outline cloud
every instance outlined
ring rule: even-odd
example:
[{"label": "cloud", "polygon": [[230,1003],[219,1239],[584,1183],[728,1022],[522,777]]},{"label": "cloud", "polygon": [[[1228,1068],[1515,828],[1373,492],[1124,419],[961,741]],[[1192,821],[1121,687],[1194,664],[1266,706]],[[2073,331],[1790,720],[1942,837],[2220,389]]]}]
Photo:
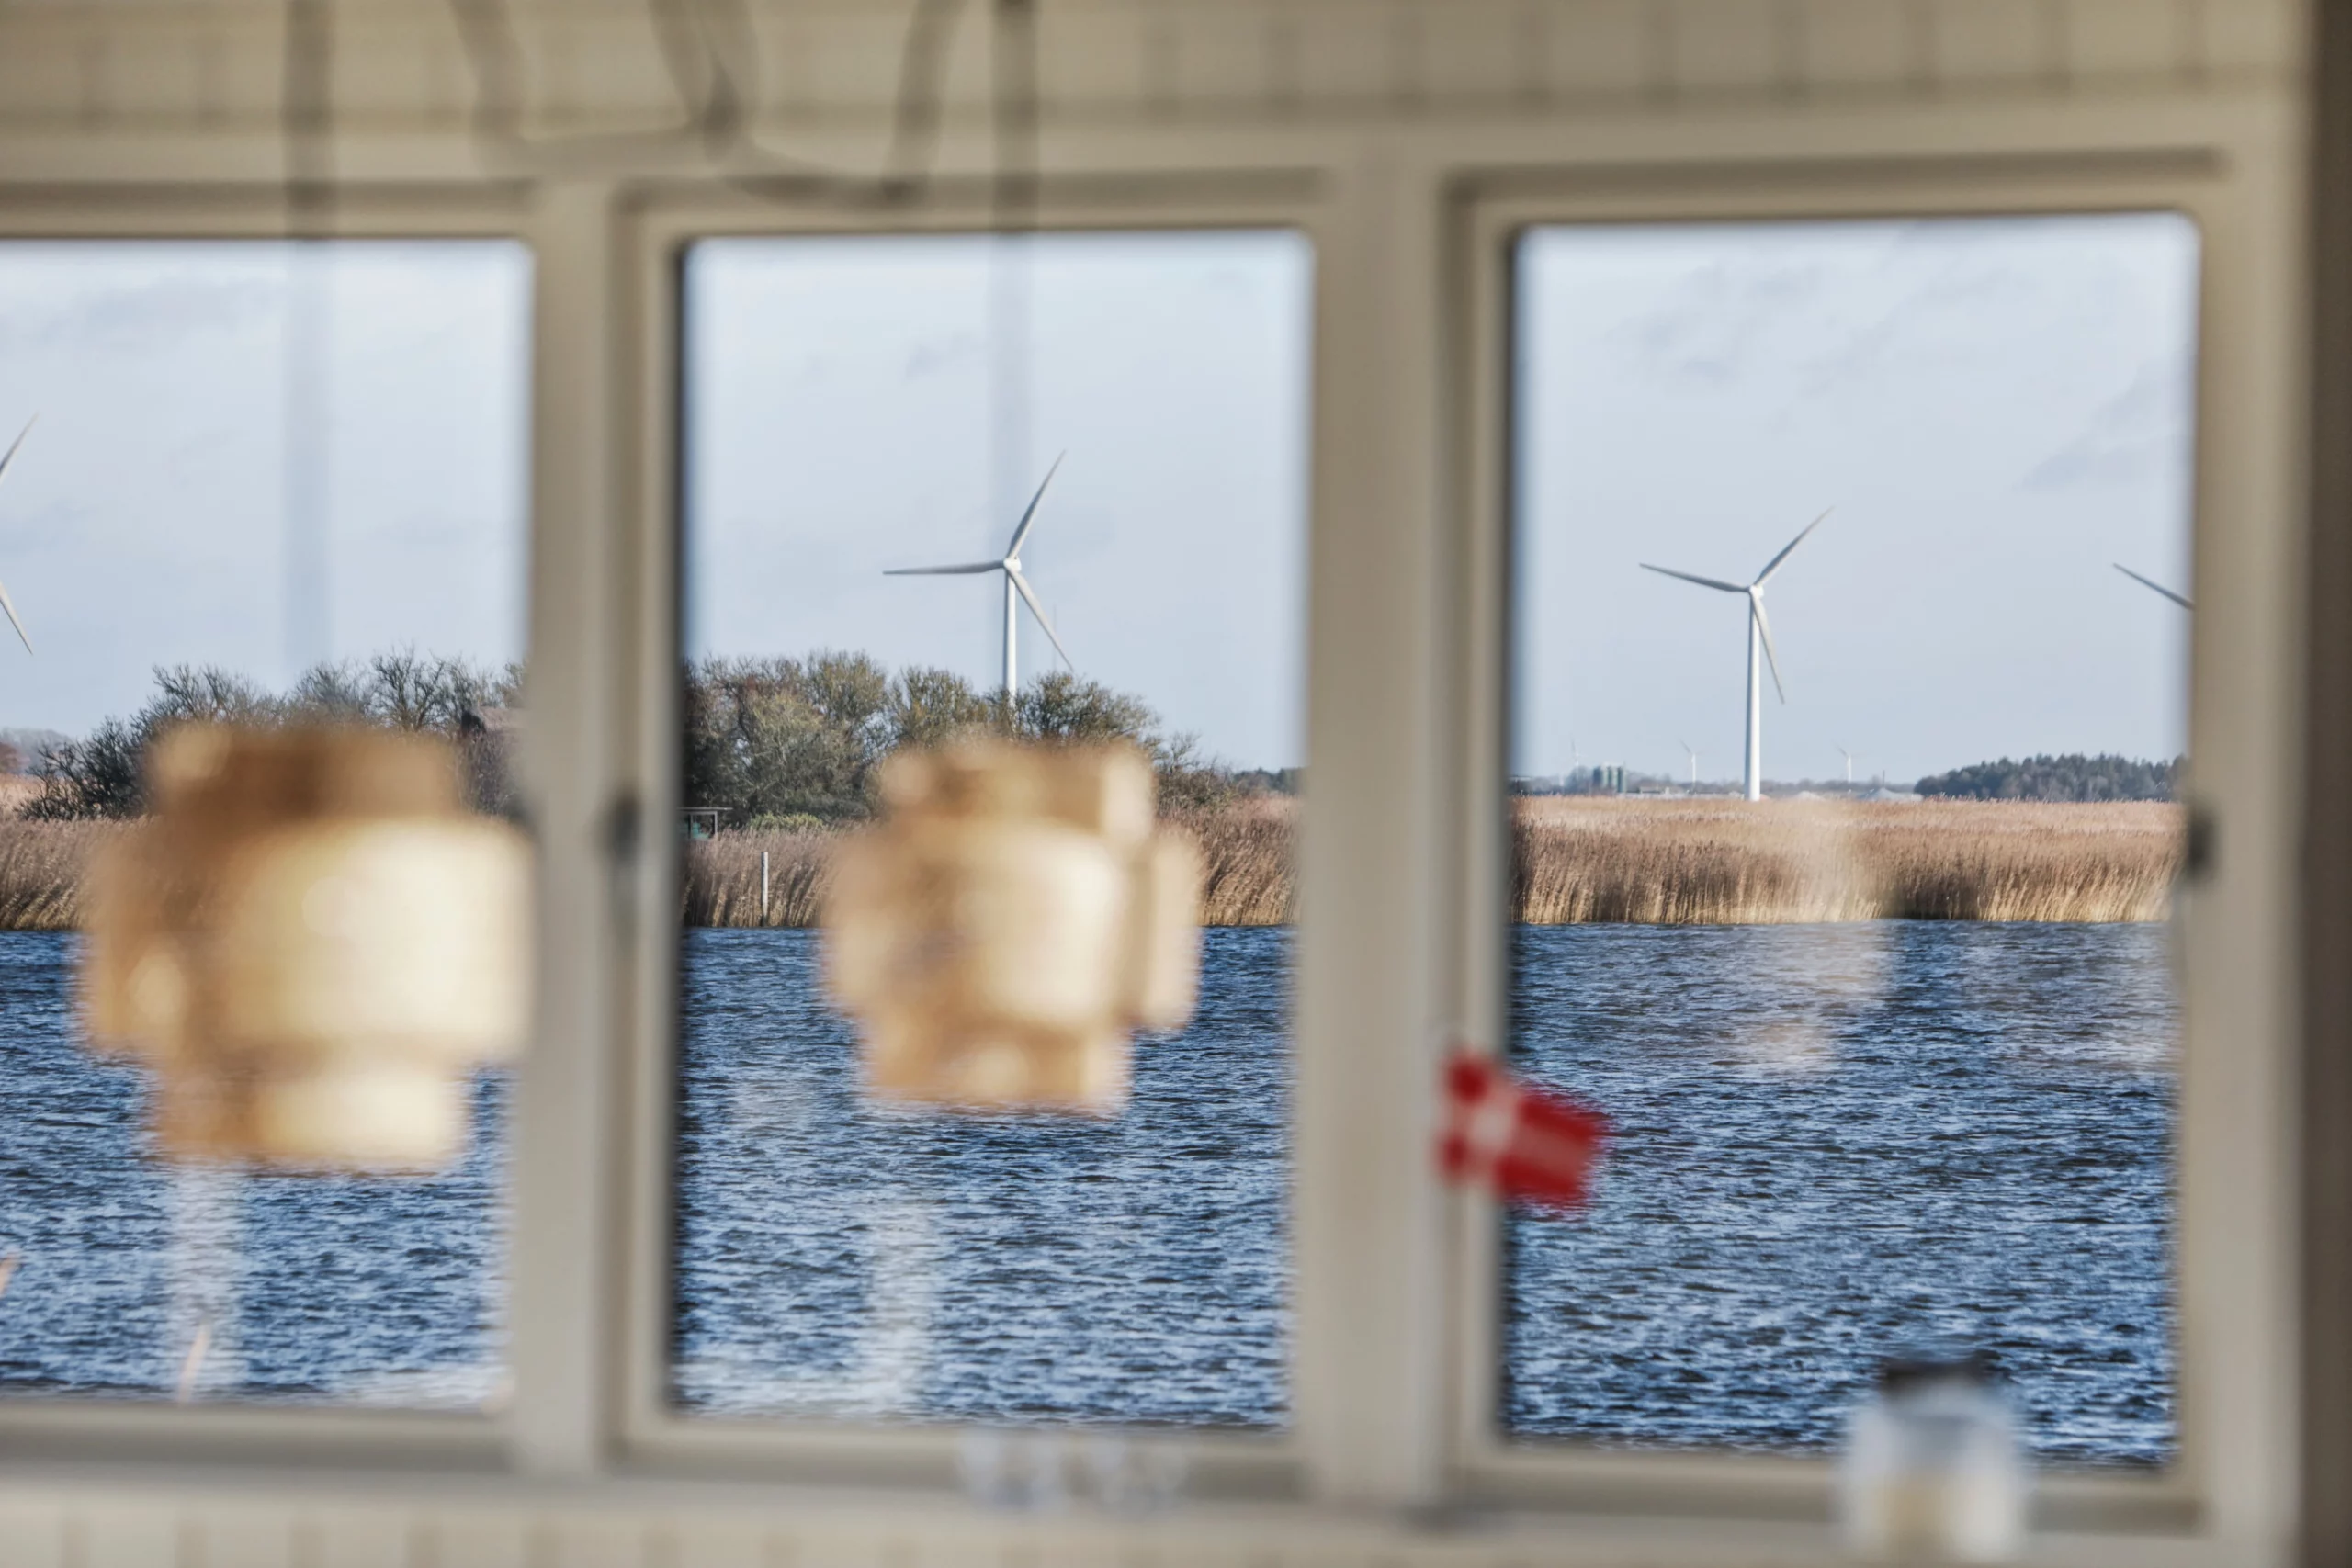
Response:
[{"label": "cloud", "polygon": [[1759,352],[1760,341],[1791,314],[1813,303],[1826,279],[1826,268],[1815,263],[1790,263],[1761,254],[1736,256],[1691,270],[1655,307],[1634,317],[1609,334],[1628,352],[1634,369],[1664,379],[1725,387],[1737,383],[1756,363],[1772,356]]},{"label": "cloud", "polygon": [[2048,490],[2132,481],[2160,473],[2180,463],[2188,450],[2189,370],[2187,365],[2177,360],[2143,363],[2128,388],[2095,410],[2083,429],[2029,472],[2019,483],[2024,490]]},{"label": "cloud", "polygon": [[257,274],[241,277],[164,275],[132,288],[99,287],[55,301],[40,299],[35,290],[13,290],[12,308],[0,314],[0,342],[19,349],[125,350],[143,353],[209,332],[236,330],[258,321],[273,321],[281,313],[286,297],[282,281]]},{"label": "cloud", "polygon": [[976,356],[979,350],[979,340],[971,333],[956,333],[951,337],[916,344],[908,354],[903,374],[906,380],[914,380]]}]

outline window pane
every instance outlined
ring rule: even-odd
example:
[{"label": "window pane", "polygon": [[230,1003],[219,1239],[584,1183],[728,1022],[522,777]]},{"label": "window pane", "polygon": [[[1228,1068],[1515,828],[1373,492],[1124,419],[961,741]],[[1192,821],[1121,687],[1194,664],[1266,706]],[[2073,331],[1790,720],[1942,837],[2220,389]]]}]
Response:
[{"label": "window pane", "polygon": [[1521,243],[1513,811],[1518,865],[1510,1047],[1521,1072],[1596,1103],[1616,1128],[1593,1204],[1580,1216],[1510,1222],[1502,1416],[1509,1433],[1635,1446],[1831,1449],[1882,1359],[1903,1353],[1986,1351],[2010,1387],[2030,1448],[2046,1462],[2163,1464],[2175,1453],[2172,1250],[2177,1006],[2164,921],[2184,829],[2174,791],[2185,733],[2192,407],[2198,242],[2178,218],[2128,215],[2018,220],[1544,229]]},{"label": "window pane", "polygon": [[[378,724],[503,734],[523,638],[528,255],[512,243],[72,243],[0,244],[0,440],[39,416],[0,487],[0,574],[40,660],[0,628],[7,818],[0,829],[0,1389],[9,1393],[467,1407],[492,1399],[501,1382],[503,1077],[490,1073],[473,1086],[473,1140],[461,1165],[431,1179],[322,1178],[163,1163],[150,1151],[148,1070],[85,1049],[74,992],[76,892],[84,857],[141,814],[135,763],[147,738],[182,718],[345,716]],[[503,808],[503,739],[470,743],[478,807]]]},{"label": "window pane", "polygon": [[[686,1413],[1276,1426],[1285,1419],[1289,845],[1299,750],[1308,250],[1284,233],[720,241],[696,246],[686,267],[688,465],[684,885],[673,1397]],[[1014,624],[1021,734],[1088,729],[1087,712],[1154,749],[1163,818],[1200,838],[1210,876],[1200,1001],[1188,1028],[1137,1040],[1125,1110],[1107,1119],[891,1110],[863,1096],[852,1029],[821,990],[816,916],[832,848],[876,813],[875,769],[893,750],[953,730],[1001,731],[1008,587],[993,563],[1057,457],[1020,558],[1068,659],[1025,607]],[[970,575],[884,577],[886,570],[977,562]]]}]

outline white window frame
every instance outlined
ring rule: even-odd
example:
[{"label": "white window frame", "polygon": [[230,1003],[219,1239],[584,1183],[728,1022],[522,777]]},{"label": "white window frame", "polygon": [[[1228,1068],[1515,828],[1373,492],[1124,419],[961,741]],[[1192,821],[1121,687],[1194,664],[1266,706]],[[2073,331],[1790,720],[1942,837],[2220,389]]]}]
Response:
[{"label": "white window frame", "polygon": [[[0,1464],[13,1456],[36,1455],[44,1461],[92,1460],[153,1463],[198,1456],[209,1461],[292,1467],[394,1468],[446,1464],[475,1470],[504,1461],[507,1415],[399,1409],[303,1407],[12,1395],[0,1399]],[[277,195],[193,193],[133,199],[100,187],[77,187],[0,204],[0,242],[277,243],[295,239]],[[522,191],[479,187],[462,192],[383,194],[362,191],[341,197],[330,220],[299,238],[343,241],[507,241],[531,250],[532,228]],[[519,1123],[524,1095],[516,1093],[514,1114]],[[535,548],[533,603],[537,600]]]},{"label": "white window frame", "polygon": [[[677,852],[670,834],[650,835],[629,976],[628,1210],[618,1452],[628,1460],[666,1472],[711,1465],[739,1473],[876,1484],[955,1485],[965,1425],[684,1416],[670,1402],[677,1077]],[[639,428],[646,453],[630,547],[631,657],[639,671],[632,785],[652,823],[676,820],[679,771],[680,555],[686,527],[682,453],[684,261],[694,244],[714,239],[985,234],[991,225],[984,187],[975,186],[965,200],[943,200],[888,221],[780,206],[734,192],[685,192],[646,206],[626,221],[643,365]],[[1300,232],[1311,242],[1315,209],[1303,180],[1243,181],[1192,186],[1177,200],[1136,200],[1133,192],[1047,198],[1037,213],[1043,233],[1241,231]],[[1190,1495],[1229,1499],[1298,1497],[1303,1490],[1298,1454],[1290,1432],[1125,1428],[1128,1443],[1181,1453]]]},{"label": "white window frame", "polygon": [[[2186,215],[2199,231],[2190,799],[2221,846],[2212,868],[2184,886],[2174,918],[2183,994],[2176,1234],[2177,1461],[2159,1472],[2056,1469],[2037,1478],[2037,1527],[2066,1534],[2120,1531],[2180,1547],[2264,1540],[2276,1527],[2292,1402],[2286,1325],[2293,1311],[2292,1023],[2279,953],[2291,948],[2295,914],[2291,773],[2274,760],[2294,754],[2295,583],[2279,570],[2300,543],[2293,417],[2278,400],[2296,383],[2291,343],[2265,322],[2297,283],[2296,259],[2265,244],[2256,213],[2289,198],[2274,164],[2193,145],[2156,150],[2089,146],[2006,160],[1939,158],[1896,147],[1884,157],[1812,164],[1769,157],[1599,173],[1514,170],[1481,182],[1464,213],[1464,489],[1453,596],[1457,658],[1474,698],[1464,705],[1455,919],[1463,935],[1453,986],[1467,1039],[1499,1043],[1507,1027],[1508,739],[1514,243],[1528,230],[1553,225],[1996,217],[2164,210]],[[1525,1505],[1685,1507],[1821,1519],[1832,1509],[1833,1468],[1825,1461],[1627,1452],[1502,1438],[1498,1431],[1502,1302],[1501,1219],[1492,1204],[1466,1198],[1454,1203],[1457,1478],[1467,1495]],[[2259,140],[2278,128],[2238,125],[2229,140]]]},{"label": "white window frame", "polygon": [[[2183,910],[2188,1046],[2181,1117],[2182,1463],[2149,1483],[2054,1476],[2046,1487],[2056,1558],[2226,1562],[2274,1556],[2293,1513],[2294,1179],[2291,1100],[2299,506],[2298,125],[2279,95],[2138,104],[1854,107],[1838,122],[1762,110],[1644,121],[1483,123],[1223,138],[1214,129],[1110,132],[1057,162],[1040,226],[1295,228],[1315,249],[1308,749],[1295,1021],[1292,1427],[1281,1438],[1185,1439],[1209,1499],[1295,1498],[1313,1506],[1218,1516],[1360,1544],[1390,1538],[1339,1517],[1433,1519],[1458,1506],[1511,1515],[1517,1542],[1634,1540],[1652,1552],[1823,1549],[1827,1472],[1813,1461],[1633,1456],[1500,1444],[1492,1433],[1497,1274],[1492,1209],[1441,1189],[1430,1157],[1442,1043],[1500,1038],[1509,241],[1531,222],[2177,209],[2203,231],[2193,728],[2197,798],[2220,827],[2217,865]],[[778,1481],[952,1483],[953,1433],[680,1419],[667,1411],[668,1078],[676,931],[669,821],[676,773],[676,256],[703,235],[985,228],[985,186],[949,182],[919,212],[802,217],[699,180],[650,176],[344,191],[339,236],[520,238],[534,247],[530,789],[540,851],[539,1029],[514,1100],[512,1408],[492,1417],[0,1401],[0,1489],[31,1462],[92,1456],[85,1478],[137,1459],[331,1465],[437,1496],[458,1472],[543,1509],[592,1482],[667,1507],[711,1495],[789,1508]],[[281,238],[276,192],[194,191],[183,207],[87,186],[0,205],[0,238]]]}]

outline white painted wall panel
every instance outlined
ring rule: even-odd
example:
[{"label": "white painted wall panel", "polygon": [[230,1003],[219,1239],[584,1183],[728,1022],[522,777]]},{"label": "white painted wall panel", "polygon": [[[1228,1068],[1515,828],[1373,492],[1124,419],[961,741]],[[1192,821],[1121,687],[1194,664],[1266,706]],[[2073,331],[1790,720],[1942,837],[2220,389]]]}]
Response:
[{"label": "white painted wall panel", "polygon": [[64,1568],[64,1531],[66,1510],[61,1504],[19,1503],[0,1505],[0,1568]]}]

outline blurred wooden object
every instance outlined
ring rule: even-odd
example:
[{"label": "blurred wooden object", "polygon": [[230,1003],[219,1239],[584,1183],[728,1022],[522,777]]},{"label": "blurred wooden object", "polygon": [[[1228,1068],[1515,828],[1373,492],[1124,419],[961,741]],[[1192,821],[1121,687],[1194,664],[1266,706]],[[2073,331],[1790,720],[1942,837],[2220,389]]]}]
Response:
[{"label": "blurred wooden object", "polygon": [[159,1151],[172,1157],[336,1170],[431,1170],[456,1158],[467,1137],[470,1070],[518,1049],[527,1014],[527,850],[512,827],[462,809],[454,753],[432,738],[355,728],[189,726],[169,732],[148,758],[150,816],[95,858],[90,875],[82,990],[93,1048],[132,1054],[157,1072],[153,1126]]},{"label": "blurred wooden object", "polygon": [[1190,1017],[1198,984],[1200,860],[1189,838],[1156,827],[1153,774],[1133,747],[1043,747],[970,741],[891,759],[881,779],[888,820],[842,846],[825,918],[825,972],[833,999],[860,1022],[868,1090],[878,1097],[975,1109],[1018,1108],[1109,1114],[1125,1104],[1131,1030],[1177,1028]]}]

